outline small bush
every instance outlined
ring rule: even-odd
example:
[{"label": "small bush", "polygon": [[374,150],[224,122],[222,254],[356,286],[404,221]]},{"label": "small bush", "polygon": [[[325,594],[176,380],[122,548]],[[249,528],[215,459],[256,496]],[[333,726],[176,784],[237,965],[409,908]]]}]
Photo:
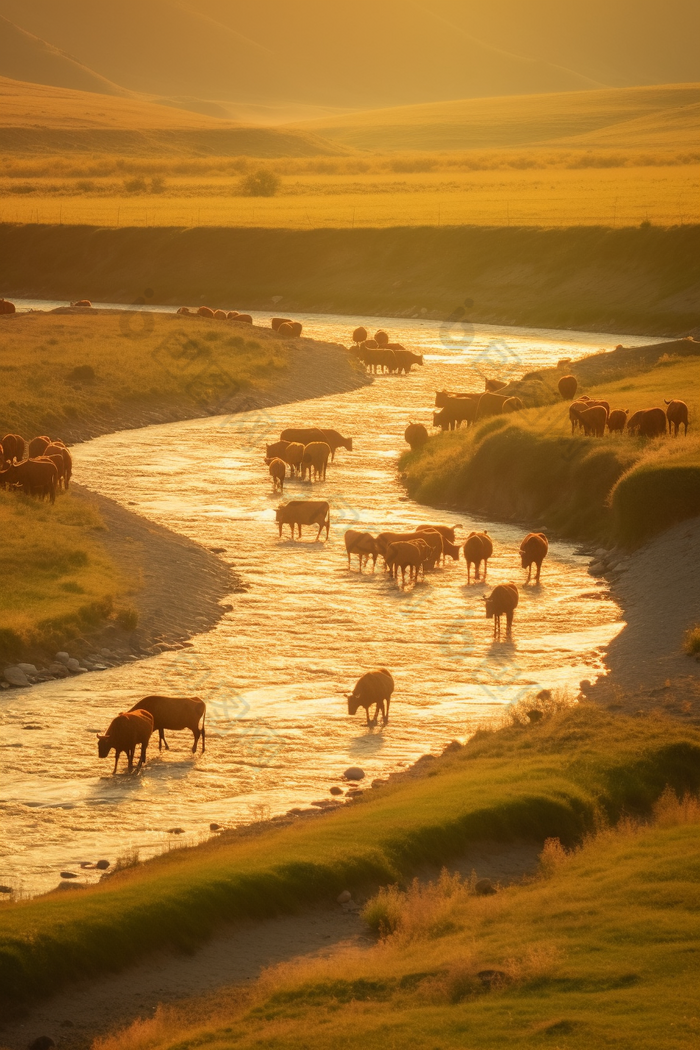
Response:
[{"label": "small bush", "polygon": [[684,638],[683,647],[684,650],[687,655],[692,656],[700,654],[700,625],[697,625],[687,631]]},{"label": "small bush", "polygon": [[139,612],[133,607],[126,607],[119,610],[116,615],[117,624],[125,631],[134,631],[138,625],[139,619]]},{"label": "small bush", "polygon": [[124,188],[127,193],[142,193],[147,192],[148,187],[146,181],[142,176],[136,177],[124,180]]},{"label": "small bush", "polygon": [[381,937],[398,936],[407,941],[419,938],[434,938],[442,936],[456,928],[450,913],[453,900],[458,897],[465,898],[471,891],[470,883],[463,881],[459,873],[451,874],[444,868],[437,882],[423,885],[415,878],[408,890],[404,891],[397,886],[382,887],[374,898],[369,901],[363,912],[364,921]]},{"label": "small bush", "polygon": [[69,373],[68,377],[69,381],[84,382],[90,382],[95,380],[96,376],[95,372],[92,366],[88,365],[81,365],[76,367]]},{"label": "small bush", "polygon": [[244,177],[239,184],[239,191],[241,195],[252,197],[270,197],[275,196],[281,185],[281,178],[275,173],[266,169],[261,169]]}]

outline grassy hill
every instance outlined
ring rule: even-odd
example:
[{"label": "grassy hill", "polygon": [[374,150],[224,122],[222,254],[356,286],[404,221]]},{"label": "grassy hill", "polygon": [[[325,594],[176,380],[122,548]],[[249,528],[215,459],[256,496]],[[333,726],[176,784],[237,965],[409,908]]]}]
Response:
[{"label": "grassy hill", "polygon": [[208,154],[217,156],[246,155],[257,157],[311,156],[333,153],[344,149],[322,141],[315,133],[292,129],[263,128],[214,118],[132,98],[111,97],[86,91],[35,84],[0,77],[0,148],[6,153],[48,152],[52,153],[69,152],[137,154]]},{"label": "grassy hill", "polygon": [[305,122],[297,126],[347,146],[363,150],[428,151],[533,147],[625,148],[643,146],[648,149],[671,145],[697,149],[700,129],[700,84],[669,84],[655,87],[640,87],[460,100],[369,111]]}]

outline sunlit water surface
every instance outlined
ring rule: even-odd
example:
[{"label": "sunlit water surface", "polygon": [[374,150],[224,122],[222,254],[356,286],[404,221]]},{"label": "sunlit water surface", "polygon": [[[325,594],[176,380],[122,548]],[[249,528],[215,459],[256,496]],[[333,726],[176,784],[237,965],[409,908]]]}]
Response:
[{"label": "sunlit water surface", "polygon": [[[88,486],[209,547],[223,547],[250,591],[230,597],[233,609],[213,632],[194,638],[194,647],[102,672],[1,694],[2,749],[0,881],[27,895],[56,886],[60,871],[100,857],[150,856],[173,844],[206,838],[211,820],[229,827],[330,797],[329,788],[349,765],[360,765],[372,781],[502,716],[504,707],[537,688],[569,688],[604,673],[603,650],[621,626],[619,610],[600,583],[587,574],[587,559],[565,543],[552,543],[541,586],[522,587],[512,642],[496,642],[483,610],[484,584],[467,586],[464,562],[449,563],[404,592],[382,572],[348,571],[342,535],[349,526],[377,530],[435,522],[458,524],[461,538],[478,523],[467,515],[419,506],[405,496],[396,471],[408,419],[429,420],[435,389],[480,389],[485,374],[509,377],[618,343],[616,336],[385,319],[392,338],[425,355],[425,366],[407,377],[379,376],[371,386],[348,394],[236,415],[146,428],[96,439],[74,449],[75,475]],[[289,425],[327,425],[354,437],[354,452],[340,450],[324,484],[287,483],[284,496],[330,499],[332,523],[330,542],[315,542],[309,529],[301,542],[279,537],[273,516],[277,503],[263,462],[264,446]],[[153,744],[142,776],[111,775],[112,759],[99,761],[94,734],[141,696],[155,692],[203,696],[207,702],[207,752],[193,758],[189,734],[170,734],[171,751],[160,754]],[[361,673],[379,666],[389,666],[397,683],[389,726],[367,730],[362,716],[348,717],[345,696]],[[489,530],[496,544],[487,582],[525,581],[517,553],[523,527],[477,522]],[[358,319],[320,315],[304,317],[306,335],[346,343]]]}]

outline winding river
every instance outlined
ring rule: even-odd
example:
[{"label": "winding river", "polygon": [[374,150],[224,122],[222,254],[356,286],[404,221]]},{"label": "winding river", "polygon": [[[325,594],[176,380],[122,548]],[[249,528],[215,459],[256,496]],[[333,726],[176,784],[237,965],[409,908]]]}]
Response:
[{"label": "winding river", "polygon": [[[483,584],[467,586],[464,561],[427,574],[426,581],[403,591],[382,573],[348,571],[342,535],[349,526],[370,529],[434,522],[458,523],[462,537],[477,523],[467,515],[418,506],[405,496],[396,471],[407,419],[429,421],[435,389],[480,389],[483,375],[513,376],[618,343],[619,336],[383,319],[392,338],[425,355],[425,365],[408,377],[378,376],[371,386],[343,395],[225,417],[150,427],[100,438],[74,448],[76,478],[149,518],[225,553],[250,590],[230,597],[233,609],[212,632],[194,638],[194,647],[101,672],[1,694],[2,758],[0,881],[25,896],[56,886],[61,871],[95,859],[153,855],[173,845],[207,838],[212,820],[229,827],[330,798],[329,789],[349,765],[361,765],[370,782],[501,717],[504,706],[538,687],[577,690],[579,682],[603,674],[605,645],[621,629],[620,612],[603,585],[587,573],[588,559],[567,543],[553,542],[540,587],[523,587],[512,643],[495,642],[482,608]],[[301,543],[279,538],[273,516],[276,504],[262,459],[265,444],[290,425],[332,426],[355,438],[354,452],[340,450],[325,482],[313,486],[313,497],[331,500],[331,541],[314,543],[310,530]],[[112,761],[99,762],[93,734],[142,695],[155,692],[203,696],[207,702],[207,753],[192,757],[187,734],[170,734],[172,751],[161,754],[153,746],[143,776],[111,775]],[[362,717],[349,718],[344,696],[362,671],[387,665],[397,680],[390,725],[368,730]],[[522,526],[481,522],[496,542],[488,582],[525,580],[517,554]],[[306,335],[345,343],[359,319],[320,315],[304,317]],[[287,484],[285,498],[311,494],[310,485],[295,481]]]}]

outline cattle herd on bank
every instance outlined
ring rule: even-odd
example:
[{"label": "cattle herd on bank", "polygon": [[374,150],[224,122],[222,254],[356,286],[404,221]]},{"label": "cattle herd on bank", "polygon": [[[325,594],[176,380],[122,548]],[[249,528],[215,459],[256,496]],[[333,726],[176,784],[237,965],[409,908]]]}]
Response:
[{"label": "cattle herd on bank", "polygon": [[27,495],[48,498],[53,505],[58,491],[68,489],[72,471],[72,458],[64,443],[58,439],[52,439],[45,435],[39,436],[27,441],[21,435],[7,433],[0,443],[0,487],[23,492]]}]

